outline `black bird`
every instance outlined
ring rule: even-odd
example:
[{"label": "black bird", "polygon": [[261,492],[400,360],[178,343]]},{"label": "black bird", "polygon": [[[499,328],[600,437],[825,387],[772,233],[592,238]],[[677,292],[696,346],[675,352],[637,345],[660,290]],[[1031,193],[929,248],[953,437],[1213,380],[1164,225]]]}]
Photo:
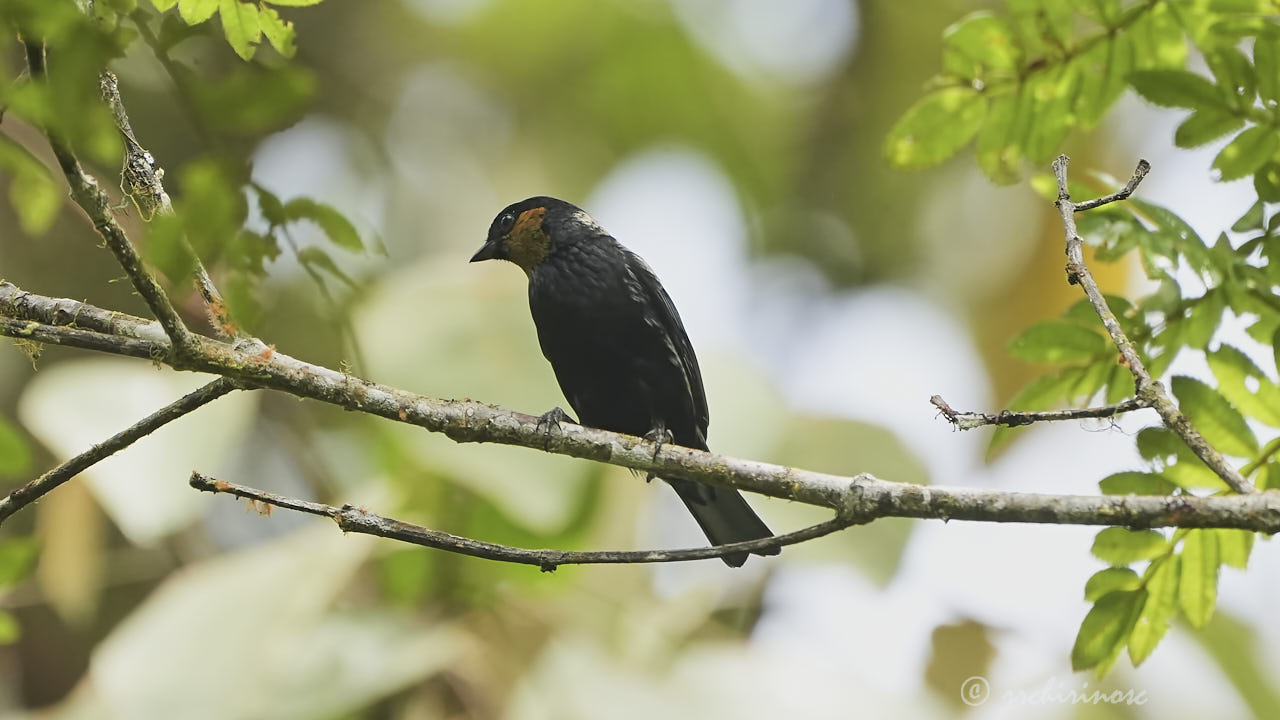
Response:
[{"label": "black bird", "polygon": [[[563,393],[583,425],[664,441],[666,436],[679,445],[705,450],[709,413],[696,356],[673,303],[650,267],[575,205],[550,197],[533,197],[508,206],[497,215],[480,250],[471,258],[472,262],[493,259],[509,260],[528,274],[529,303],[542,351],[552,366]],[[711,542],[717,545],[772,536],[771,532],[737,491],[684,480],[665,480],[674,488]],[[747,552],[723,556],[724,563],[737,568],[746,562]],[[756,554],[778,554],[777,547]],[[543,418],[554,420],[555,410]]]}]

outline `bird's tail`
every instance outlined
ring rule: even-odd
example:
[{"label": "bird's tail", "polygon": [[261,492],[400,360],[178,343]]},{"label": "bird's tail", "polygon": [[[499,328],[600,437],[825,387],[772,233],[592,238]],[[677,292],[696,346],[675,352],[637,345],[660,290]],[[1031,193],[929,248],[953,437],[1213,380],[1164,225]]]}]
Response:
[{"label": "bird's tail", "polygon": [[[737,490],[686,481],[667,481],[672,485],[711,543],[717,545],[769,537],[773,534]],[[728,566],[739,567],[745,563],[748,552],[726,555],[721,558]],[[753,552],[758,555],[777,555],[781,549],[775,547]]]}]

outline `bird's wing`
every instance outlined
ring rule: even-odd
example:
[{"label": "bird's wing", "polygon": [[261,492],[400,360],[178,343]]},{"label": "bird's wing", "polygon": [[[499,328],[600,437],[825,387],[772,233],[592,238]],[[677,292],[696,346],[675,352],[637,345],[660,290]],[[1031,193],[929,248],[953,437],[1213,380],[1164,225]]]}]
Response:
[{"label": "bird's wing", "polygon": [[656,325],[673,356],[673,361],[682,371],[692,405],[691,410],[704,445],[707,428],[709,424],[709,411],[699,367],[693,349],[675,306],[653,271],[643,259],[626,249],[627,269],[633,289],[646,307],[654,309]]}]

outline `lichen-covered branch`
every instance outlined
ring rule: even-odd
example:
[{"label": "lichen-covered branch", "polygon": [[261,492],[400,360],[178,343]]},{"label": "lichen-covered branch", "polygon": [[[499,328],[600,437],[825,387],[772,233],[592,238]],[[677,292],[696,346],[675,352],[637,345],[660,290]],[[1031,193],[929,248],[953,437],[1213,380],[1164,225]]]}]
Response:
[{"label": "lichen-covered branch", "polygon": [[[298,360],[256,342],[227,343],[197,335],[186,368],[218,374],[244,385],[272,389],[425,428],[460,442],[495,442],[623,466],[665,477],[694,480],[833,509],[846,518],[900,517],[986,521],[1160,527],[1229,527],[1272,533],[1280,531],[1280,492],[1222,497],[1164,496],[1071,496],[923,486],[891,482],[866,474],[844,477],[720,455],[667,444],[655,455],[653,443],[641,438],[565,423],[547,438],[536,417],[469,400],[443,400],[418,395]],[[41,340],[77,346],[81,336],[57,337],[59,317],[66,321],[69,301],[24,293],[10,284],[0,284],[0,314],[19,305],[25,322],[35,321],[45,330]],[[108,317],[128,335],[91,334],[119,341],[122,355],[138,336],[155,337],[159,330],[154,323],[79,304],[78,315],[104,327]],[[157,341],[167,362],[168,339]],[[12,334],[0,325],[0,334]]]},{"label": "lichen-covered branch", "polygon": [[1150,165],[1144,160],[1140,160],[1131,178],[1122,190],[1102,198],[1077,204],[1071,201],[1068,189],[1067,171],[1069,157],[1061,155],[1052,163],[1058,189],[1057,206],[1060,212],[1066,236],[1067,271],[1068,283],[1080,285],[1120,354],[1122,362],[1134,377],[1137,398],[1157,411],[1166,427],[1176,433],[1199,458],[1232,489],[1241,494],[1256,493],[1257,489],[1229,464],[1221,454],[1205,440],[1171,399],[1161,383],[1152,378],[1142,361],[1135,346],[1122,329],[1083,259],[1083,241],[1078,232],[1074,216],[1076,212],[1094,208],[1129,197],[1150,170]]}]

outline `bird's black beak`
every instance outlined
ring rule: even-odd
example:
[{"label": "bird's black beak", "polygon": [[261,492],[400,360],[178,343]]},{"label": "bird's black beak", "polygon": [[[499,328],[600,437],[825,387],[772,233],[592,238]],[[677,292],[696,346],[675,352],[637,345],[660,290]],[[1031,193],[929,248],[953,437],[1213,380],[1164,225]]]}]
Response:
[{"label": "bird's black beak", "polygon": [[475,262],[500,258],[499,252],[500,250],[499,243],[493,240],[489,240],[471,257],[470,262]]}]

